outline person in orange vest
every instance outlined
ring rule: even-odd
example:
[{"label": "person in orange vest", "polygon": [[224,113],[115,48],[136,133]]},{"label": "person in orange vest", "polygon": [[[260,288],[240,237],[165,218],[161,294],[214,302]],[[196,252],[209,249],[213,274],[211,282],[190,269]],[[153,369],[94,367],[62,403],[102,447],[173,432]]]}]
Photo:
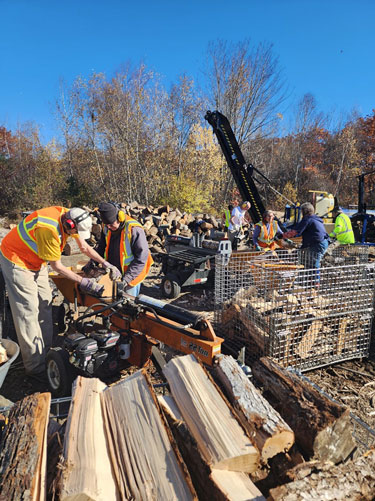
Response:
[{"label": "person in orange vest", "polygon": [[110,202],[103,202],[99,204],[98,211],[103,224],[105,225],[98,243],[95,248],[98,254],[102,256],[117,269],[121,283],[118,287],[128,294],[135,296],[139,295],[141,284],[148,274],[153,261],[148,245],[145,233],[140,223],[124,213],[124,211],[114,203]]},{"label": "person in orange vest", "polygon": [[275,239],[282,238],[283,234],[277,222],[278,221],[274,221],[274,215],[272,211],[268,210],[263,213],[262,217],[262,221],[258,222],[255,226],[253,233],[253,242],[255,249],[259,251],[263,248],[268,248],[274,250],[277,246]]},{"label": "person in orange vest", "polygon": [[113,268],[84,241],[90,238],[92,222],[89,212],[80,208],[69,209],[59,206],[53,206],[34,211],[28,215],[2,239],[0,249],[0,264],[6,286],[18,341],[26,374],[30,383],[46,383],[45,364],[46,354],[51,346],[53,333],[52,310],[52,292],[50,287],[47,262],[51,266],[52,270],[79,284],[82,292],[101,294],[104,287],[98,285],[94,279],[83,278],[63,265],[61,261],[62,252],[69,237],[75,238],[81,251],[90,258],[94,258],[105,267]]}]

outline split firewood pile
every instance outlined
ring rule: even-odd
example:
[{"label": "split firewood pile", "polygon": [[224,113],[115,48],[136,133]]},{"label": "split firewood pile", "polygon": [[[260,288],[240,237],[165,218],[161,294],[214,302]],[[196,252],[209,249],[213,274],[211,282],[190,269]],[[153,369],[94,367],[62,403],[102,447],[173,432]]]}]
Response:
[{"label": "split firewood pile", "polygon": [[358,350],[368,342],[373,311],[374,285],[373,272],[365,274],[362,268],[354,266],[349,273],[348,269],[328,268],[321,271],[321,287],[315,289],[314,270],[305,270],[303,265],[289,263],[281,259],[272,261],[266,256],[254,256],[251,260],[231,272],[231,262],[228,267],[228,281],[236,282],[236,274],[240,276],[238,283],[245,286],[237,288],[236,292],[222,304],[221,319],[221,330],[226,339],[244,343],[257,349],[260,353],[274,357],[283,366],[296,366],[303,368],[305,364],[344,356],[344,354],[358,354]]},{"label": "split firewood pile", "polygon": [[176,499],[249,500],[253,499],[288,500],[298,491],[306,499],[340,499],[371,499],[375,488],[375,456],[373,452],[363,456],[355,453],[349,409],[334,403],[314,388],[268,359],[261,359],[254,367],[254,385],[231,356],[219,355],[209,373],[192,354],[174,358],[165,365],[164,373],[169,385],[170,395],[157,395],[144,368],[110,387],[96,379],[76,378],[68,419],[63,423],[49,418],[50,394],[33,394],[14,404],[10,411],[2,436],[0,452],[0,499],[35,499],[42,499],[46,491],[49,499],[67,500],[76,499],[115,500]]}]

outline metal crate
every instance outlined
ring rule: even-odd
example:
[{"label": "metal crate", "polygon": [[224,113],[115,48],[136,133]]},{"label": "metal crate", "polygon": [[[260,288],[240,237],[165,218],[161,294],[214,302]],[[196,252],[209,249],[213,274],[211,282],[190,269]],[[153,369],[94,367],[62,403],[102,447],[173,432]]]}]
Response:
[{"label": "metal crate", "polygon": [[370,247],[367,245],[356,244],[354,245],[341,245],[336,242],[329,247],[322,261],[324,265],[330,266],[369,263],[369,253]]},{"label": "metal crate", "polygon": [[262,356],[270,356],[282,366],[295,368],[303,371],[350,359],[368,356],[369,351],[374,302],[375,271],[374,264],[348,264],[329,266],[321,260],[319,268],[314,267],[319,256],[300,250],[280,250],[263,254],[253,252],[232,254],[228,264],[220,256],[216,256],[215,273],[215,326],[219,335],[225,338],[225,345],[236,352],[245,346],[248,364]]}]

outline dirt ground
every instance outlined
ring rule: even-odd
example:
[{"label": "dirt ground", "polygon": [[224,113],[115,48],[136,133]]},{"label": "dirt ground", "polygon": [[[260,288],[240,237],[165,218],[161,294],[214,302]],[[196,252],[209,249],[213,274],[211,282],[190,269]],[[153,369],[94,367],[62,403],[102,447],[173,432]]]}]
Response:
[{"label": "dirt ground", "polygon": [[[349,406],[352,413],[364,423],[359,425],[361,437],[371,445],[375,446],[375,436],[372,432],[375,428],[375,351],[373,348],[368,359],[346,361],[324,368],[316,369],[303,374],[306,377],[335,400]],[[0,391],[0,395],[13,402],[42,389],[27,382],[20,356],[11,366],[7,376]],[[169,301],[171,303],[194,312],[205,312],[209,320],[213,321],[214,315],[214,290],[196,286],[183,292],[177,299]],[[142,285],[141,293],[159,299],[163,299],[161,294],[160,285],[162,277],[159,264],[154,264],[149,276]],[[55,297],[53,310],[54,318],[54,329],[55,343],[60,344],[62,334],[59,330],[57,320],[58,307],[63,297],[59,294]],[[155,368],[150,362],[148,371],[154,383],[161,382]],[[64,264],[73,265],[82,259],[82,255],[69,257],[63,257]],[[120,377],[125,377],[130,373],[136,371],[137,367],[131,367],[121,373]],[[3,406],[0,399],[0,408]]]}]

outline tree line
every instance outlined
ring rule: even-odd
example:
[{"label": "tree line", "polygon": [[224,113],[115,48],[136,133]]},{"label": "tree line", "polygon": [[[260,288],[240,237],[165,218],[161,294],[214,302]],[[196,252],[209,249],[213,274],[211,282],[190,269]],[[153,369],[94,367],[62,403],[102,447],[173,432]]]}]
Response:
[{"label": "tree line", "polygon": [[[219,40],[209,45],[205,65],[205,86],[201,88],[192,77],[183,73],[167,91],[158,75],[143,64],[125,66],[110,79],[100,72],[87,78],[77,77],[71,86],[62,85],[56,104],[56,116],[60,140],[42,144],[37,124],[25,124],[12,131],[0,126],[0,173],[2,180],[2,194],[0,198],[0,214],[7,214],[54,204],[95,206],[100,200],[135,201],[145,205],[167,204],[191,212],[220,212],[236,194],[236,187],[210,126],[204,119],[206,110],[219,110],[228,118],[246,160],[256,166],[270,181],[273,188],[255,175],[266,207],[281,210],[285,203],[285,197],[294,202],[312,200],[308,190],[322,190],[335,194],[343,207],[356,203],[357,176],[374,168],[375,114],[361,117],[353,113],[340,122],[332,123],[333,117],[318,111],[314,96],[307,94],[301,98],[292,115],[292,122],[286,132],[282,130],[283,110],[290,95],[272,46],[267,44],[251,45],[250,40],[234,44]],[[372,193],[375,176],[366,176],[367,192]]]}]

